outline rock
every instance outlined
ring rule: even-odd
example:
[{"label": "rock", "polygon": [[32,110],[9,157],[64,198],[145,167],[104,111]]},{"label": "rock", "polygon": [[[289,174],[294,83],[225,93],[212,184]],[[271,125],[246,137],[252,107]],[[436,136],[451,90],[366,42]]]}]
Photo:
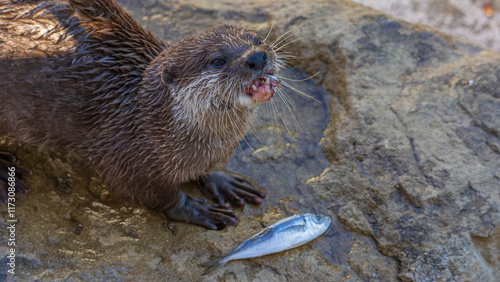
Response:
[{"label": "rock", "polygon": [[[72,158],[41,152],[3,138],[1,144],[16,152],[20,163],[34,171],[28,183],[34,190],[27,196],[18,198],[15,215],[18,219],[16,279],[120,280],[287,281],[353,281],[366,280],[389,281],[500,280],[500,266],[500,54],[469,45],[425,27],[408,24],[347,1],[254,1],[224,1],[220,2],[120,0],[139,22],[163,38],[173,42],[217,23],[241,24],[257,30],[264,38],[274,22],[270,38],[275,39],[291,30],[283,44],[286,50],[299,58],[291,61],[296,71],[286,71],[285,76],[300,80],[320,71],[313,79],[289,83],[314,99],[288,91],[293,117],[282,100],[279,110],[263,107],[258,124],[235,152],[226,169],[249,176],[270,193],[262,207],[246,207],[239,210],[241,220],[236,226],[217,232],[183,224],[165,223],[163,217],[105,192],[89,170]],[[231,262],[205,277],[199,264],[227,253],[257,231],[281,218],[299,212],[316,212],[330,215],[334,219],[332,228],[322,237],[304,246],[282,253],[249,260]],[[2,207],[1,247],[6,248],[6,208]],[[61,176],[70,178],[71,189],[57,190],[57,180]],[[7,259],[3,257],[1,269],[5,269]],[[187,186],[188,191],[196,195],[197,190]]]},{"label": "rock", "polygon": [[466,41],[474,43],[484,47],[500,51],[500,17],[498,17],[498,11],[500,8],[500,0],[476,1],[451,1],[429,0],[388,0],[384,1],[372,0],[353,0],[353,2],[359,3],[368,6],[399,19],[412,23],[422,23]]}]

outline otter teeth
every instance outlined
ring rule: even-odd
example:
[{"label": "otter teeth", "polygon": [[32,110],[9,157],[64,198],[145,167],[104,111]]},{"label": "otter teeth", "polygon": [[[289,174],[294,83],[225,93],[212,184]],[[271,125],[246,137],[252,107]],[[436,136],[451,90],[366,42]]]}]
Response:
[{"label": "otter teeth", "polygon": [[265,76],[255,79],[250,85],[245,88],[244,92],[248,95],[252,97],[257,101],[262,102],[268,101],[270,99],[274,96],[276,90],[275,88],[279,86],[280,82],[279,78],[275,77],[272,73],[267,73]]}]

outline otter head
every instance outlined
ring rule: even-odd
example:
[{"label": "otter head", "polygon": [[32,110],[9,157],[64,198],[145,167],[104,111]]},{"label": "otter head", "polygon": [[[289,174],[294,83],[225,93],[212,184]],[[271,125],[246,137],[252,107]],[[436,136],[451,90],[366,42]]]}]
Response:
[{"label": "otter head", "polygon": [[264,43],[255,32],[237,26],[225,25],[219,25],[208,29],[202,33],[186,39],[165,50],[168,59],[162,70],[162,81],[171,88],[175,100],[188,100],[199,107],[210,107],[218,109],[238,108],[243,109],[251,109],[271,99],[275,93],[275,89],[279,84],[279,80],[275,77],[278,67],[276,54],[270,46]]}]

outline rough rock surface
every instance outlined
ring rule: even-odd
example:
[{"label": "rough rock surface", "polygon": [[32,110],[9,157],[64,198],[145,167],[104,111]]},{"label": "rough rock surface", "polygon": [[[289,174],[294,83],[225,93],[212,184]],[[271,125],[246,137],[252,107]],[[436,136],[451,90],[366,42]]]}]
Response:
[{"label": "rough rock surface", "polygon": [[[258,124],[234,155],[226,169],[250,176],[271,195],[261,207],[246,207],[240,210],[240,223],[219,232],[207,231],[199,227],[166,222],[161,215],[125,202],[111,193],[80,163],[69,156],[38,151],[6,138],[1,139],[0,147],[15,151],[21,163],[35,173],[28,182],[34,191],[27,196],[18,196],[16,215],[18,219],[16,279],[120,280],[219,281],[398,281],[499,281],[500,275],[500,54],[471,46],[422,26],[404,23],[347,1],[208,1],[120,0],[137,20],[164,39],[174,41],[218,23],[242,24],[257,30],[264,38],[275,20],[270,37],[274,39],[290,30],[286,50],[299,58],[290,64],[312,75],[319,71],[314,80],[294,82],[294,86],[315,99],[307,99],[288,90],[296,122],[285,105],[279,109],[284,122],[274,120],[276,108],[264,107]],[[334,217],[333,227],[322,237],[312,243],[287,252],[250,260],[233,262],[204,277],[198,264],[228,252],[255,232],[281,218],[297,212],[320,212]],[[7,253],[6,208],[1,207],[1,253]],[[299,80],[307,75],[298,70],[286,72],[286,76]],[[5,278],[6,260],[3,256],[0,278]]]},{"label": "rough rock surface", "polygon": [[412,23],[420,23],[425,24],[461,39],[484,47],[500,51],[500,0],[473,0],[469,1],[457,0],[386,0],[382,1],[378,0],[351,0],[354,2],[368,6],[399,19]]}]

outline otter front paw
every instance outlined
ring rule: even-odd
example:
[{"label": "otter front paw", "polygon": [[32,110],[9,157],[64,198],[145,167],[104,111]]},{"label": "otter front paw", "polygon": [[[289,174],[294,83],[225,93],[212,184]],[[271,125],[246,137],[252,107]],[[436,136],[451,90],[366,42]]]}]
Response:
[{"label": "otter front paw", "polygon": [[5,204],[8,202],[9,194],[9,187],[14,187],[15,191],[23,194],[27,194],[29,192],[29,188],[19,180],[29,175],[30,173],[29,171],[21,168],[13,164],[15,161],[15,157],[11,153],[5,152],[0,151],[0,202]]},{"label": "otter front paw", "polygon": [[162,212],[171,220],[194,224],[202,226],[208,229],[217,230],[222,230],[228,225],[234,225],[238,219],[238,214],[229,209],[229,205],[212,205],[203,200],[193,198],[182,193],[182,196],[178,203],[173,207]]},{"label": "otter front paw", "polygon": [[260,205],[267,194],[260,189],[256,188],[251,182],[243,178],[222,172],[216,171],[211,174],[201,177],[199,183],[200,181],[201,186],[208,195],[210,197],[216,200],[220,205],[225,204],[225,198],[233,204],[239,206],[244,206],[246,202],[257,205]]}]

